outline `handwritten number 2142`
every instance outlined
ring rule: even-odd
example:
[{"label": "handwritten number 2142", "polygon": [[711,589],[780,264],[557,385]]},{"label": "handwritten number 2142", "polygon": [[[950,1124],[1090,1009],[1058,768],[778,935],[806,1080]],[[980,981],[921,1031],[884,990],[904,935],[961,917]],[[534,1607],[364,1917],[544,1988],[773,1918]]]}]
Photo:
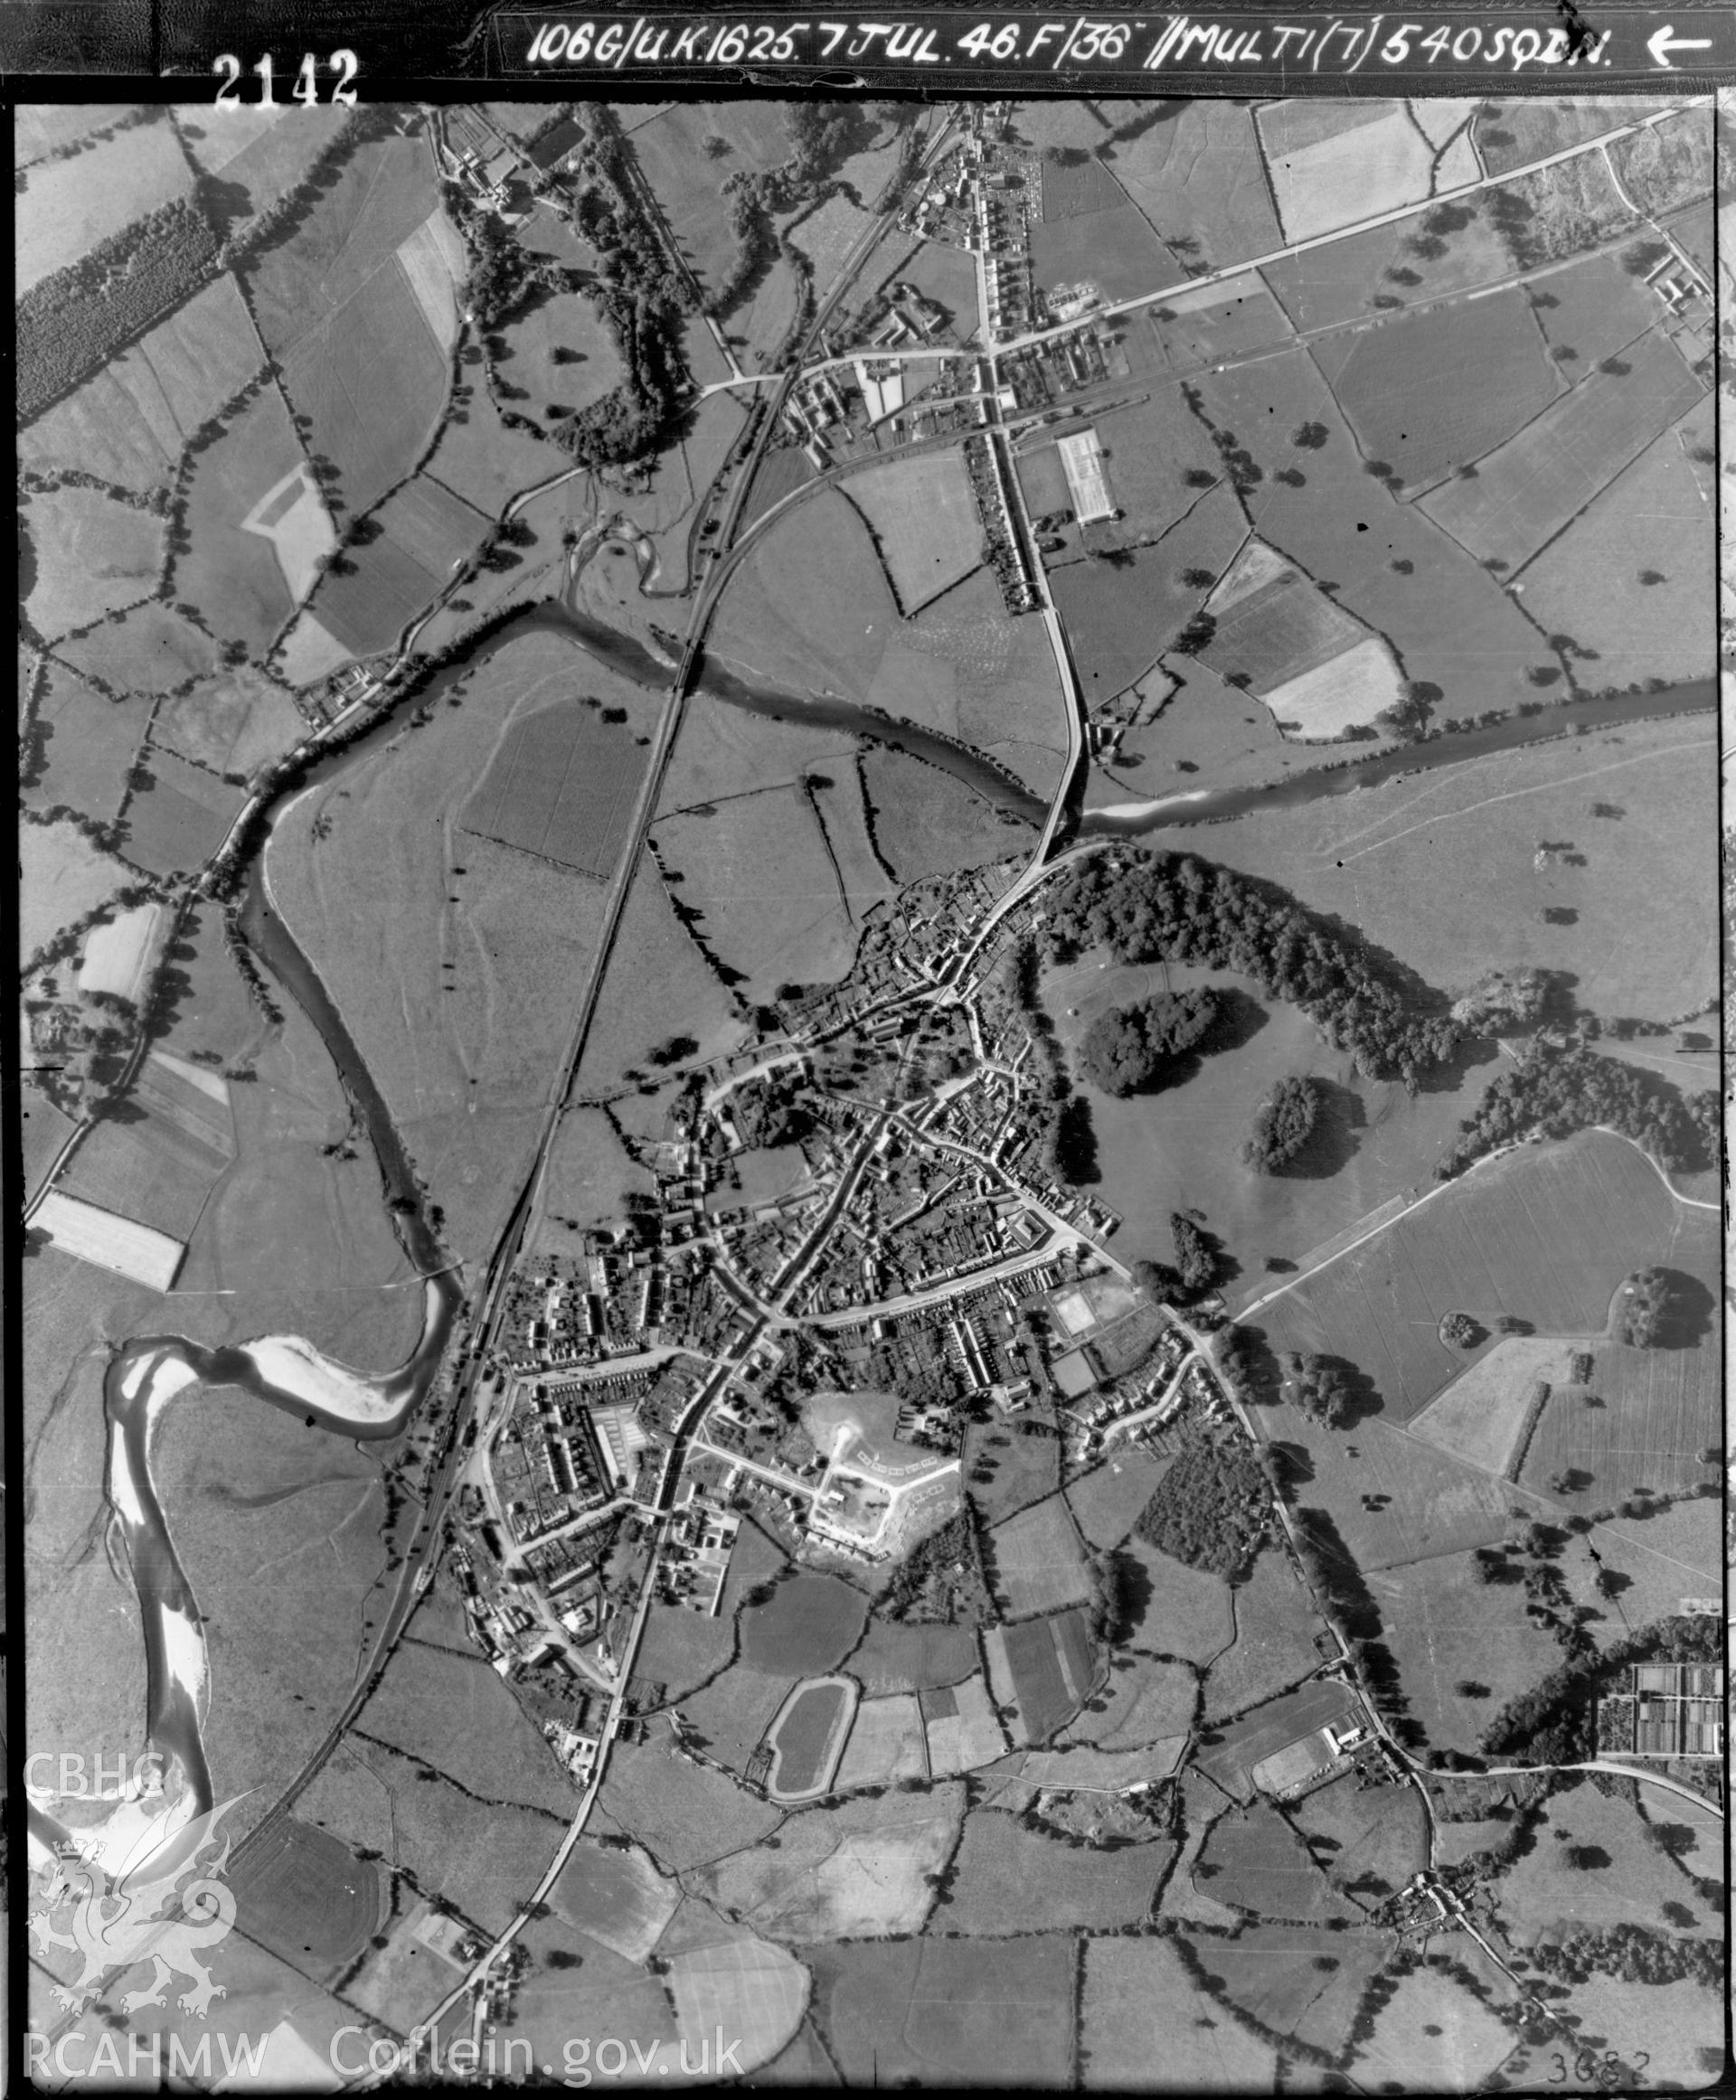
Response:
[{"label": "handwritten number 2142", "polygon": [[[354,84],[360,63],[354,50],[341,49],[330,54],[326,65],[338,77],[328,98],[333,104],[354,107],[357,99]],[[239,89],[243,69],[240,58],[224,52],[212,59],[211,71],[223,77],[215,97],[216,107],[241,107]],[[319,102],[316,61],[311,52],[304,55],[291,93],[292,99],[311,107]],[[261,107],[275,107],[273,60],[268,52],[250,69],[261,82],[258,100]]]}]

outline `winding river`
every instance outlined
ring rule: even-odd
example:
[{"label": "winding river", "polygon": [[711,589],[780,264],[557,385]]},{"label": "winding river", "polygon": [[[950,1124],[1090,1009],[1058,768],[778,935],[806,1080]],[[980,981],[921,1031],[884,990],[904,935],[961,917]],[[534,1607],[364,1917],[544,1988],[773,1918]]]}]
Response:
[{"label": "winding river", "polygon": [[[464,1290],[429,1221],[424,1196],[386,1104],[318,974],[271,906],[264,869],[270,828],[307,786],[324,785],[363,762],[405,726],[391,714],[314,766],[272,815],[246,871],[239,928],[261,965],[303,1009],[325,1041],[373,1146],[397,1230],[414,1267],[426,1277],[423,1330],[410,1358],[397,1372],[369,1379],[330,1361],[300,1337],[277,1336],[212,1350],[175,1335],[136,1339],[118,1351],[105,1377],[109,1500],[123,1533],[140,1603],[148,1665],[148,1741],[180,1774],[175,1825],[213,1806],[199,1720],[208,1674],[199,1610],[156,1494],[150,1466],[153,1436],[173,1396],[193,1382],[232,1386],[340,1436],[375,1440],[398,1436],[439,1368]],[[1184,792],[1119,814],[1089,813],[1076,823],[1083,841],[1223,821],[1259,809],[1286,807],[1587,730],[1711,708],[1716,700],[1710,678],[1657,692],[1577,702],[1261,786]],[[1042,801],[986,758],[941,734],[835,698],[811,698],[750,684],[702,656],[694,695],[753,715],[818,725],[892,745],[940,767],[996,807],[1041,827],[1049,813]],[[555,631],[619,675],[666,692],[672,667],[638,642],[561,601],[529,607],[436,673],[417,693],[417,705],[429,706],[527,632]],[[66,1836],[32,1804],[38,1835]]]}]

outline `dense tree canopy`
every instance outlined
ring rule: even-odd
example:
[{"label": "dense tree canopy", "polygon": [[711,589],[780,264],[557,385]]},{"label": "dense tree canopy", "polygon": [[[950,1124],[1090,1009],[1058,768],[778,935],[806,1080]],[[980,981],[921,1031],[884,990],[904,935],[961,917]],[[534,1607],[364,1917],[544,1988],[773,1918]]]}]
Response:
[{"label": "dense tree canopy", "polygon": [[1235,1575],[1253,1558],[1267,1537],[1271,1510],[1271,1491],[1253,1450],[1242,1442],[1218,1444],[1200,1436],[1183,1449],[1147,1504],[1136,1527],[1139,1536],[1182,1563],[1228,1577]]},{"label": "dense tree canopy", "polygon": [[1242,1155],[1246,1163],[1266,1172],[1273,1172],[1292,1161],[1307,1144],[1315,1128],[1326,1093],[1320,1082],[1312,1077],[1281,1078],[1258,1112]]},{"label": "dense tree canopy", "polygon": [[1704,1163],[1716,1140],[1717,1096],[1710,1089],[1685,1101],[1677,1088],[1654,1072],[1582,1050],[1561,1051],[1534,1041],[1489,1087],[1473,1116],[1461,1123],[1459,1137],[1437,1169],[1438,1179],[1449,1179],[1485,1154],[1535,1131],[1547,1137],[1561,1137],[1591,1125],[1608,1125],[1643,1145],[1665,1167],[1689,1171]]},{"label": "dense tree canopy", "polygon": [[1218,996],[1210,987],[1199,987],[1176,995],[1160,994],[1128,1006],[1109,1010],[1090,1024],[1080,1050],[1087,1077],[1103,1091],[1118,1097],[1164,1083],[1175,1073],[1179,1061],[1209,1036],[1221,1011]]}]

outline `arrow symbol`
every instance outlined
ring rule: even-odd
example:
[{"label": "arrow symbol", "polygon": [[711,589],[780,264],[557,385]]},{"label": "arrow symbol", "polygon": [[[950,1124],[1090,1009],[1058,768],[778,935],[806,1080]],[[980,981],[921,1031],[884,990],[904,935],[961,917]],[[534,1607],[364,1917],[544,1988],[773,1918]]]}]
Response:
[{"label": "arrow symbol", "polygon": [[1656,65],[1665,70],[1674,70],[1668,54],[1673,52],[1711,49],[1711,39],[1697,40],[1675,38],[1672,25],[1666,24],[1653,34],[1646,47]]}]

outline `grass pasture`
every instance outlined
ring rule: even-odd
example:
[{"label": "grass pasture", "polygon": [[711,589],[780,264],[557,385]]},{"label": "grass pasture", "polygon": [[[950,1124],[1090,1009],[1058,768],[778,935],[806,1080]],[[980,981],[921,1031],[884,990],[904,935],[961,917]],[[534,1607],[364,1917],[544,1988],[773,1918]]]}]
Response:
[{"label": "grass pasture", "polygon": [[1373,2035],[1360,2046],[1354,2059],[1354,2074],[1361,2083],[1378,2081],[1376,2089],[1385,2089],[1390,2079],[1402,2090],[1424,2093],[1476,2092],[1514,2049],[1514,2031],[1455,1979],[1425,1967],[1402,1977],[1392,2000],[1377,2016]]},{"label": "grass pasture", "polygon": [[919,1700],[925,1725],[927,1756],[930,1773],[937,1778],[973,1770],[997,1761],[1006,1747],[1003,1728],[980,1675],[975,1675],[958,1685],[923,1692]]},{"label": "grass pasture", "polygon": [[1202,2010],[1198,1989],[1175,1946],[1166,1938],[1103,1936],[1087,1940],[1080,2011],[1081,2054],[1093,2088],[1144,2092],[1257,2094],[1275,2091],[1278,2060],[1270,2044],[1235,2022]]},{"label": "grass pasture", "polygon": [[157,875],[197,869],[217,850],[246,799],[246,792],[166,751],[153,750],[146,760],[152,785],[136,791],[127,805],[122,849],[128,860]]},{"label": "grass pasture", "polygon": [[1024,1618],[1086,1602],[1091,1595],[1091,1578],[1081,1550],[1078,1532],[1065,1499],[1058,1493],[1026,1509],[994,1528],[987,1539],[988,1558],[1005,1609],[1014,1617]]},{"label": "grass pasture", "polygon": [[929,1772],[922,1720],[917,1700],[911,1693],[896,1693],[883,1698],[868,1700],[859,1704],[835,1783],[837,1791],[892,1785],[907,1778],[925,1778]]},{"label": "grass pasture", "polygon": [[1326,1932],[1300,1926],[1264,1925],[1246,1929],[1231,1941],[1189,1935],[1192,1948],[1206,1973],[1221,1979],[1224,1995],[1272,2032],[1290,2036],[1335,2054],[1344,2047],[1345,2033],[1368,1982],[1383,1964],[1390,1946],[1389,1935],[1368,1930]]},{"label": "grass pasture", "polygon": [[193,109],[184,105],[175,110],[176,126],[194,161],[209,174],[221,175],[223,185],[243,188],[253,215],[265,211],[297,186],[315,160],[354,120],[352,110],[326,104],[297,108],[295,122],[281,122],[282,109],[263,112],[255,105],[241,105],[219,110],[208,106]]},{"label": "grass pasture", "polygon": [[1333,104],[1302,99],[1267,105],[1258,112],[1256,122],[1286,240],[1295,242],[1429,196],[1434,154],[1401,104],[1373,101]]},{"label": "grass pasture", "polygon": [[242,642],[251,654],[261,654],[293,610],[294,601],[271,540],[241,526],[268,494],[303,463],[303,452],[278,391],[273,386],[262,391],[195,462],[187,493],[186,524],[192,547],[176,560],[176,590],[197,607],[221,640]]},{"label": "grass pasture", "polygon": [[[744,169],[761,173],[780,164],[789,152],[779,108],[774,101],[678,103],[668,107],[630,132],[630,148],[667,221],[679,250],[710,290],[714,291],[729,278],[737,250],[722,183],[731,174]],[[722,141],[725,151],[713,155],[705,142],[713,137]]]},{"label": "grass pasture", "polygon": [[1615,686],[1655,677],[1683,681],[1711,677],[1714,655],[1714,514],[1689,453],[1712,448],[1712,401],[1706,396],[1621,472],[1525,570],[1526,603],[1537,619],[1598,654],[1577,673],[1587,686]]},{"label": "grass pasture", "polygon": [[1491,98],[1479,109],[1473,124],[1479,154],[1489,174],[1500,175],[1656,113],[1665,105],[1633,98],[1590,102],[1575,98],[1523,96],[1509,99]]},{"label": "grass pasture", "polygon": [[214,666],[214,654],[207,636],[166,604],[152,599],[61,645],[60,654],[84,675],[118,695],[133,692],[161,693],[210,673]]},{"label": "grass pasture", "polygon": [[336,463],[344,498],[354,512],[364,512],[407,475],[427,448],[445,400],[449,376],[448,363],[396,256],[386,259],[342,306],[297,339],[283,358],[285,391],[312,425],[309,447]]},{"label": "grass pasture", "polygon": [[19,830],[19,950],[25,962],[65,928],[83,919],[129,881],[129,870],[91,844],[81,831],[64,819],[44,824],[24,824]]},{"label": "grass pasture", "polygon": [[1520,432],[1481,461],[1474,478],[1457,478],[1422,499],[1420,506],[1480,561],[1498,560],[1510,568],[1522,568],[1629,465],[1698,402],[1705,390],[1666,338],[1655,333],[1639,338],[1619,362],[1628,368],[1621,373],[1595,369]]},{"label": "grass pasture", "polygon": [[1315,1924],[1330,1917],[1348,1918],[1359,1914],[1335,1892],[1284,1818],[1271,1806],[1260,1802],[1244,1813],[1227,1815],[1213,1825],[1193,1874],[1197,1888],[1203,1885],[1211,1898],[1259,1918]]},{"label": "grass pasture", "polygon": [[614,1826],[635,1836],[665,1870],[680,1873],[744,1847],[753,1847],[785,1819],[782,1814],[721,1773],[681,1756],[662,1741],[616,1748],[599,1803]]},{"label": "grass pasture", "polygon": [[1530,290],[1533,313],[1552,353],[1572,352],[1561,363],[1570,380],[1609,357],[1618,355],[1638,337],[1659,325],[1666,313],[1658,294],[1623,266],[1619,252],[1590,254],[1553,271]]},{"label": "grass pasture", "polygon": [[[1294,333],[1290,320],[1257,271],[1246,271],[1236,277],[1187,290],[1177,289],[1161,303],[1125,324],[1133,333],[1122,338],[1136,363],[1153,356],[1177,377],[1284,344]],[[1201,463],[1219,465],[1214,453]]]},{"label": "grass pasture", "polygon": [[637,1847],[625,1851],[581,1841],[552,1888],[549,1900],[553,1909],[572,1926],[591,1935],[627,1961],[640,1963],[650,1954],[682,1899],[679,1884],[660,1875],[648,1855]]},{"label": "grass pasture", "polygon": [[[1694,1896],[1676,1864],[1647,1841],[1645,1822],[1634,1807],[1585,1781],[1552,1795],[1531,1848],[1505,1869],[1494,1889],[1503,1935],[1518,1948],[1637,1921],[1661,1930],[1660,1907]],[[1687,1907],[1699,1912],[1694,1925],[1673,1927],[1685,1937],[1722,1936],[1722,1917],[1690,1901]],[[1717,1873],[1717,1861],[1706,1860],[1704,1869]]]},{"label": "grass pasture", "polygon": [[127,793],[126,777],[153,715],[153,701],[144,694],[111,700],[95,691],[63,665],[52,662],[32,721],[32,745],[42,759],[40,777],[27,759],[21,799],[26,808],[41,810],[63,805],[105,823],[115,817]]},{"label": "grass pasture", "polygon": [[1099,1552],[1121,1545],[1168,1468],[1142,1451],[1129,1448],[1112,1452],[1104,1463],[1069,1483],[1065,1495],[1082,1535]]},{"label": "grass pasture", "polygon": [[848,499],[863,513],[879,544],[894,594],[902,611],[910,615],[961,579],[979,564],[981,532],[968,476],[959,450],[946,450],[900,463],[888,463],[849,476]]},{"label": "grass pasture", "polygon": [[985,1521],[992,1525],[1026,1506],[1053,1494],[1059,1484],[1061,1446],[1058,1437],[1019,1434],[1019,1426],[1002,1422],[967,1424],[960,1464],[971,1499]]},{"label": "grass pasture", "polygon": [[44,640],[52,641],[107,614],[153,596],[163,558],[164,527],[156,516],[113,501],[100,492],[74,485],[31,497],[24,507],[23,521],[34,560],[34,582],[24,609],[32,626]]},{"label": "grass pasture", "polygon": [[1041,1890],[1041,1917],[1047,1927],[1115,1928],[1144,1920],[1174,1848],[1160,1841],[1109,1851],[1071,1846],[1022,1824],[1003,1812],[980,1808],[967,1817],[955,1862],[953,1887],[939,1898],[931,1927],[978,1937],[1002,1937],[1025,1932],[1033,1916],[1033,1892]]},{"label": "grass pasture", "polygon": [[229,1151],[203,1144],[162,1116],[147,1111],[142,1122],[103,1122],[80,1146],[60,1185],[69,1194],[140,1222],[184,1242],[192,1234],[212,1188],[228,1163]]},{"label": "grass pasture", "polygon": [[743,1661],[756,1669],[788,1677],[804,1677],[831,1671],[854,1647],[862,1634],[867,1607],[860,1593],[834,1577],[800,1573],[779,1583],[769,1601],[744,1612],[741,1624]]},{"label": "grass pasture", "polygon": [[1075,1608],[1053,1616],[992,1629],[984,1638],[997,1702],[1015,1705],[1025,1742],[1035,1744],[1047,1740],[1078,1709],[1091,1690],[1096,1663],[1086,1613]]},{"label": "grass pasture", "polygon": [[950,775],[921,760],[882,745],[873,745],[862,754],[860,770],[871,833],[877,852],[900,882],[910,882],[928,875],[985,865],[1027,848],[1035,836],[1031,825],[1007,817]]},{"label": "grass pasture", "polygon": [[405,1643],[398,1650],[358,1719],[361,1729],[443,1773],[459,1785],[491,1802],[505,1802],[544,1810],[564,1820],[575,1798],[572,1782],[499,1677],[479,1655],[464,1656],[445,1649]]},{"label": "grass pasture", "polygon": [[1052,221],[1046,216],[1031,229],[1030,250],[1033,283],[1044,292],[1085,281],[1096,283],[1104,304],[1141,297],[1183,281],[1184,273],[1173,254],[1136,204],[1128,203]]},{"label": "grass pasture", "polygon": [[[1359,320],[1392,308],[1375,306],[1375,299],[1392,300],[1398,306],[1422,305],[1452,294],[1493,284],[1515,274],[1517,267],[1479,200],[1474,197],[1458,208],[1473,213],[1467,224],[1441,236],[1447,250],[1442,256],[1418,256],[1410,243],[1423,233],[1428,213],[1346,236],[1322,248],[1266,266],[1261,274],[1298,329],[1311,332]],[[1401,268],[1419,281],[1394,280],[1389,272]]]},{"label": "grass pasture", "polygon": [[1326,1629],[1311,1604],[1308,1591],[1282,1551],[1270,1545],[1260,1551],[1246,1578],[1231,1589],[1238,1625],[1235,1644],[1213,1662],[1205,1681],[1203,1715],[1211,1722],[1241,1711],[1307,1677],[1324,1659],[1315,1639]]},{"label": "grass pasture", "polygon": [[1387,1419],[1407,1424],[1460,1367],[1460,1353],[1439,1339],[1438,1324],[1448,1310],[1463,1309],[1487,1325],[1502,1313],[1523,1317],[1544,1333],[1571,1335],[1600,1331],[1620,1278],[1637,1267],[1671,1259],[1682,1231],[1676,1207],[1651,1162],[1633,1144],[1602,1133],[1590,1132],[1543,1148],[1526,1148],[1482,1164],[1378,1235],[1290,1290],[1259,1316],[1275,1349],[1341,1353],[1369,1374],[1382,1397]]},{"label": "grass pasture", "polygon": [[1725,2003],[1722,1994],[1688,1980],[1662,1986],[1599,1975],[1583,1998],[1585,2029],[1601,2038],[1601,2047],[1646,2079],[1650,2089],[1703,2091],[1720,2076],[1727,2059],[1724,2038]]},{"label": "grass pasture", "polygon": [[582,292],[549,295],[518,315],[502,333],[506,347],[495,364],[506,387],[529,398],[514,402],[521,411],[535,419],[552,419],[558,412],[578,412],[618,387],[626,371],[614,334],[591,299]]},{"label": "grass pasture", "polygon": [[1425,487],[1463,465],[1477,460],[1518,431],[1553,399],[1561,386],[1525,294],[1515,287],[1486,298],[1410,311],[1362,328],[1327,335],[1312,344],[1312,354],[1334,391],[1366,457],[1388,461],[1409,489]]},{"label": "grass pasture", "polygon": [[[1117,696],[1146,673],[1200,607],[1205,594],[1200,587],[1183,580],[1186,572],[1198,569],[1217,577],[1228,567],[1248,536],[1241,507],[1226,485],[1207,493],[1156,545],[1127,548],[1117,563],[1090,559],[1065,565],[1051,573],[1051,590],[1066,632],[1086,705],[1093,708]],[[1116,490],[1117,460],[1112,455],[1109,469],[1112,493]]]},{"label": "grass pasture", "polygon": [[57,272],[75,266],[95,248],[137,220],[190,193],[193,177],[165,110],[148,109],[143,118],[65,159],[39,163],[19,180],[15,212],[15,297]]},{"label": "grass pasture", "polygon": [[484,387],[476,386],[467,403],[452,411],[440,433],[425,471],[480,511],[495,516],[512,496],[561,472],[564,456],[553,444],[502,423],[499,410]]},{"label": "grass pasture", "polygon": [[1196,1681],[1182,1664],[1141,1654],[1114,1657],[1106,1681],[1063,1731],[1066,1743],[1090,1744],[1106,1751],[1134,1750],[1151,1744],[1186,1737],[1198,1707]]},{"label": "grass pasture", "polygon": [[[898,639],[937,668],[950,668],[957,698],[957,735],[986,754],[1029,790],[1047,801],[1058,785],[1067,741],[1063,697],[1048,637],[1040,621],[1008,616],[994,577],[983,567],[908,622]],[[908,656],[893,677],[894,646],[889,644],[867,702],[895,715],[905,712],[900,688],[917,667]]]},{"label": "grass pasture", "polygon": [[712,647],[726,663],[738,664],[750,677],[794,692],[835,692],[849,698],[865,699],[899,617],[866,524],[841,494],[830,489],[790,507],[757,541],[753,551],[729,579],[712,631]]},{"label": "grass pasture", "polygon": [[153,726],[153,741],[216,773],[250,776],[262,765],[293,747],[307,734],[307,726],[287,691],[251,664],[222,669],[213,678],[185,693],[169,696],[160,704]]},{"label": "grass pasture", "polygon": [[1222,1651],[1235,1636],[1230,1587],[1220,1577],[1185,1566],[1137,1539],[1130,1539],[1123,1549],[1138,1560],[1152,1583],[1153,1596],[1134,1637],[1137,1644],[1148,1653],[1203,1663]]},{"label": "grass pasture", "polygon": [[293,1963],[330,1981],[361,1953],[369,1937],[380,1928],[385,1894],[379,1867],[360,1861],[344,1843],[330,1834],[290,1816],[278,1821],[250,1852],[231,1879],[239,1926]]},{"label": "grass pasture", "polygon": [[1429,1828],[1423,1805],[1413,1787],[1382,1785],[1364,1788],[1355,1777],[1347,1775],[1306,1795],[1286,1812],[1322,1863],[1323,1871],[1339,1888],[1363,1882],[1360,1894],[1369,1906],[1378,1905],[1387,1894],[1407,1885],[1414,1873],[1429,1865]]},{"label": "grass pasture", "polygon": [[[519,711],[505,728],[481,782],[461,815],[465,829],[599,879],[610,873],[624,844],[646,761],[633,737],[631,724],[605,723],[599,711],[576,693],[557,697],[531,711]],[[569,664],[576,681],[578,665]]]},{"label": "grass pasture", "polygon": [[741,1850],[690,1876],[691,1889],[769,1937],[789,1941],[874,1935],[919,1930],[933,1899],[929,1879],[953,1852],[963,1807],[964,1787],[954,1782],[911,1793],[895,1792],[801,1810],[790,1815],[778,1832],[778,1845]]},{"label": "grass pasture", "polygon": [[848,1658],[848,1668],[871,1695],[956,1684],[974,1673],[979,1661],[976,1642],[965,1628],[948,1624],[896,1624],[876,1618],[872,1622],[861,1644]]},{"label": "grass pasture", "polygon": [[1574,1344],[1557,1338],[1505,1336],[1456,1378],[1410,1424],[1410,1432],[1481,1471],[1505,1476],[1527,1424],[1534,1384],[1542,1380],[1552,1387],[1569,1382]]},{"label": "grass pasture", "polygon": [[[925,1937],[897,1943],[808,1946],[801,1952],[814,1971],[813,2017],[842,2076],[852,2085],[910,2080],[923,2084],[1002,2087],[1023,2084],[1061,2086],[1071,2074],[1076,1953],[1071,1934],[1046,1933],[986,1945],[968,1938]],[[1146,1947],[1162,1943],[1117,1940],[1104,1944]]]}]

